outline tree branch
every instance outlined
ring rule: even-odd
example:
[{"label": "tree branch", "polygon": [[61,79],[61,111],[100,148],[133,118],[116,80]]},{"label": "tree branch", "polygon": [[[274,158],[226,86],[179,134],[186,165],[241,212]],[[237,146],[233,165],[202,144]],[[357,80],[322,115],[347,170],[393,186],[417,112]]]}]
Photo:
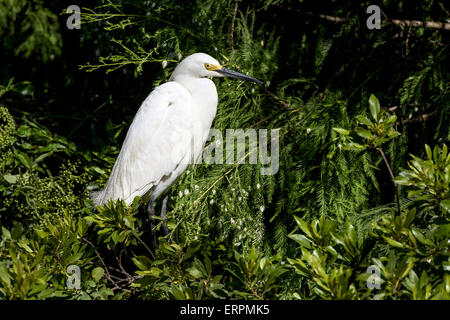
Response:
[{"label": "tree branch", "polygon": [[[424,121],[433,115],[437,113],[437,111],[432,112],[427,114],[421,114],[414,118],[408,119],[401,121],[402,124],[409,123],[422,122]],[[400,121],[398,121],[397,124],[400,124]]]},{"label": "tree branch", "polygon": [[450,31],[450,23],[437,22],[433,21],[408,20],[390,19],[391,20],[386,20],[389,22],[400,27],[400,28],[409,27],[421,27],[434,29]]},{"label": "tree branch", "polygon": [[[450,23],[443,22],[429,21],[410,20],[390,19],[383,19],[382,21],[393,24],[401,28],[408,27],[421,27],[434,29],[441,30],[445,30],[450,31]],[[273,5],[286,11],[293,12],[300,15],[304,16],[308,16],[324,20],[335,23],[343,23],[348,22],[351,18],[345,17],[333,16],[319,13],[315,13],[310,11],[302,11],[299,9],[293,8],[290,6],[284,6],[279,4]]]}]

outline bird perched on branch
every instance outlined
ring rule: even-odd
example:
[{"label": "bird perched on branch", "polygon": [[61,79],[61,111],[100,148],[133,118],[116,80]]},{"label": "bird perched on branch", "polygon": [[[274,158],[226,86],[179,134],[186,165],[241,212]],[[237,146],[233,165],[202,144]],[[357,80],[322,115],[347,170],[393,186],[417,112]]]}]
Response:
[{"label": "bird perched on branch", "polygon": [[[135,116],[127,134],[106,186],[103,190],[91,192],[91,197],[96,206],[104,204],[109,200],[123,199],[128,206],[136,196],[149,198],[148,212],[150,217],[154,216],[155,199],[167,192],[169,188],[188,166],[200,156],[216,113],[218,98],[216,87],[210,77],[228,77],[256,82],[262,86],[262,81],[221,66],[217,60],[204,53],[195,53],[182,60],[175,69],[168,82],[156,87],[144,101]],[[167,195],[163,201],[161,216],[164,220],[167,201]]]}]

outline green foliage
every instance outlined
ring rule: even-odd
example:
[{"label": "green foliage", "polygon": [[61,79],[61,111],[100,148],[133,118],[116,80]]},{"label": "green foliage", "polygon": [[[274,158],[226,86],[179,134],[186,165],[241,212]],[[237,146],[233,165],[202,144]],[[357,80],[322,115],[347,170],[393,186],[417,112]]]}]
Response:
[{"label": "green foliage", "polygon": [[[399,218],[392,215],[383,215],[374,225],[374,232],[367,235],[358,235],[354,227],[347,222],[344,230],[337,233],[329,231],[324,225],[332,226],[333,222],[326,222],[323,217],[309,224],[298,218],[296,220],[299,227],[305,234],[293,234],[289,236],[301,246],[301,257],[288,260],[298,274],[309,280],[307,284],[313,292],[312,296],[299,293],[293,296],[303,299],[311,298],[334,299],[396,299],[401,298],[424,299],[447,299],[450,292],[445,284],[448,280],[448,254],[450,229],[448,224],[437,226],[432,226],[430,231],[424,234],[416,228],[422,221],[415,221],[414,211],[406,211]],[[367,284],[371,275],[367,269],[371,262],[379,271],[379,288],[371,289]],[[422,273],[421,280],[417,278],[416,272]],[[373,250],[374,246],[379,250]],[[374,255],[377,251],[379,256]]]},{"label": "green foliage", "polygon": [[49,60],[53,60],[57,56],[61,55],[62,39],[57,18],[57,14],[51,11],[43,5],[43,1],[39,0],[28,1],[26,0],[2,0],[0,3],[0,37],[4,54],[12,51],[15,56],[22,56],[26,58],[35,57],[45,63]]},{"label": "green foliage", "polygon": [[[0,163],[4,164],[7,160],[9,158],[11,158],[11,151],[10,149],[14,142],[15,123],[12,117],[9,113],[7,108],[3,107],[0,107],[0,149],[1,153],[0,158]],[[4,165],[2,165],[2,170],[3,168]],[[12,179],[14,178],[9,178]]]},{"label": "green foliage", "polygon": [[429,210],[440,211],[445,215],[450,213],[450,155],[447,146],[444,144],[441,151],[436,145],[433,150],[427,145],[425,145],[426,152],[428,159],[424,160],[412,155],[413,160],[407,164],[411,170],[405,170],[400,173],[395,182],[400,185],[413,187],[408,193],[408,197],[419,203],[421,209],[425,212]]},{"label": "green foliage", "polygon": [[141,289],[144,296],[155,298],[194,299],[265,299],[276,298],[281,286],[280,281],[283,274],[287,271],[281,263],[280,257],[266,257],[253,247],[246,254],[233,250],[234,260],[229,259],[229,253],[221,242],[214,243],[205,238],[200,241],[192,242],[188,247],[182,247],[175,243],[163,243],[158,250],[156,260],[152,261],[145,256],[139,256],[132,259],[139,270],[135,272],[142,277],[132,284]]},{"label": "green foliage", "polygon": [[[56,298],[79,299],[105,299],[114,293],[105,286],[105,278],[101,279],[92,264],[94,256],[81,239],[86,236],[87,226],[83,220],[74,219],[70,215],[66,215],[53,224],[49,222],[44,226],[34,229],[32,233],[27,234],[21,224],[17,224],[10,231],[2,226],[2,232],[0,246],[0,299],[41,299]],[[66,282],[68,278],[67,267],[74,264],[81,269],[81,289],[68,289]]]},{"label": "green foliage", "polygon": [[[142,297],[150,298],[195,299],[203,299],[222,298],[226,297],[228,293],[224,288],[223,276],[215,271],[220,267],[219,263],[223,263],[220,258],[224,255],[225,248],[220,244],[215,245],[206,239],[203,241],[196,241],[187,246],[183,247],[175,243],[170,243],[163,242],[158,249],[156,258],[153,262],[146,256],[138,256],[132,259],[134,263],[138,268],[137,273],[141,278],[134,282],[132,286],[141,289],[141,293]],[[212,265],[212,250],[218,254],[215,258],[215,265]]]},{"label": "green foliage", "polygon": [[[397,298],[422,299],[448,299],[450,291],[447,286],[449,274],[449,257],[448,253],[450,232],[448,214],[442,218],[438,202],[434,201],[434,210],[428,213],[431,217],[422,214],[418,216],[416,208],[406,209],[399,215],[394,212],[382,215],[373,223],[372,231],[367,234],[358,234],[351,222],[346,222],[345,227],[340,230],[333,221],[327,221],[324,216],[309,223],[297,217],[295,219],[302,234],[291,234],[289,237],[297,242],[301,249],[301,257],[287,260],[300,275],[307,278],[315,296],[325,299],[364,299],[369,298],[384,299]],[[433,193],[435,184],[424,184],[423,180],[440,181],[440,170],[425,170],[429,175],[413,179],[404,179],[419,171],[415,170],[400,173],[396,180],[411,187],[409,194],[416,195]],[[364,270],[372,263],[379,271],[379,290],[364,287],[363,281],[368,281],[369,274]],[[447,160],[447,148],[434,148],[434,158],[431,150],[427,145],[428,166],[432,167],[435,162],[441,163],[443,159]],[[415,156],[416,164],[425,162]],[[414,203],[420,204],[422,200],[416,198]],[[419,206],[425,213],[427,206]],[[416,274],[421,274],[420,278]]]},{"label": "green foliage", "polygon": [[97,207],[98,213],[93,215],[87,216],[86,220],[94,223],[98,230],[98,239],[107,244],[109,248],[114,248],[119,242],[126,246],[131,245],[136,245],[136,240],[142,233],[137,230],[135,214],[137,213],[137,208],[139,204],[139,199],[137,198],[131,206],[127,207],[124,201],[116,201],[118,202],[109,201],[108,205]]},{"label": "green foliage", "polygon": [[235,290],[234,293],[243,298],[250,299],[265,299],[276,298],[276,294],[280,287],[279,279],[281,275],[287,271],[280,263],[280,257],[265,257],[260,253],[256,251],[253,246],[249,251],[247,255],[242,255],[235,251],[235,261],[229,270],[241,283],[243,285],[240,291]]},{"label": "green foliage", "polygon": [[[38,223],[59,215],[68,210],[73,213],[81,210],[84,206],[82,199],[87,197],[86,182],[90,176],[88,172],[80,167],[81,161],[73,163],[66,160],[76,152],[76,146],[64,138],[54,135],[46,128],[30,120],[25,117],[21,119],[22,123],[16,127],[7,109],[1,108],[3,122],[1,127],[2,155],[4,159],[0,165],[0,191],[3,196],[0,200],[1,205],[0,216],[3,220],[9,219],[5,215],[12,212],[16,213],[12,220],[19,219],[29,219],[34,223]],[[62,162],[57,170],[54,169],[54,161]]]},{"label": "green foliage", "polygon": [[369,99],[369,108],[372,120],[364,115],[357,115],[356,118],[358,126],[351,131],[340,128],[334,128],[332,129],[341,134],[344,139],[343,141],[344,149],[349,150],[359,150],[367,148],[377,148],[389,141],[398,136],[399,134],[394,128],[396,123],[397,117],[387,112],[383,109],[381,109],[379,101],[374,95],[371,95]]},{"label": "green foliage", "polygon": [[[99,0],[82,8],[82,29],[66,31],[61,2],[0,0],[0,35],[4,64],[0,71],[0,283],[0,299],[450,299],[449,220],[449,109],[450,105],[447,34],[442,30],[412,27],[400,29],[386,20],[381,30],[369,33],[360,15],[371,2],[334,5],[319,1],[170,1]],[[280,168],[275,176],[261,176],[261,165],[251,165],[246,161],[255,151],[246,149],[242,164],[203,164],[190,167],[170,189],[166,224],[170,234],[160,238],[156,251],[149,247],[149,227],[139,198],[129,207],[119,200],[94,209],[87,193],[105,184],[137,107],[153,87],[167,81],[177,62],[193,52],[205,52],[217,58],[221,64],[264,80],[266,89],[228,79],[215,80],[220,100],[213,127],[221,130],[241,128],[280,129]],[[440,21],[448,18],[443,1],[428,1],[412,7],[401,1],[383,1],[383,10],[389,17]],[[81,271],[81,289],[68,289],[69,266],[78,266]],[[379,271],[379,288],[370,289],[369,283],[378,282],[370,267]],[[415,155],[404,170],[409,153]],[[341,18],[332,23],[326,19],[332,16]]]}]

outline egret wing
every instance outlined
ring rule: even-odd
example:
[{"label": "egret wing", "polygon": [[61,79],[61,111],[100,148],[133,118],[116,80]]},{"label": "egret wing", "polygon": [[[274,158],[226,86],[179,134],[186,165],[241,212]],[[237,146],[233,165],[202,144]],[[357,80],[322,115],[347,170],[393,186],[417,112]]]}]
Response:
[{"label": "egret wing", "polygon": [[169,176],[185,158],[190,156],[190,149],[192,138],[192,120],[191,95],[184,87],[175,82],[168,82],[154,89],[141,105],[130,127],[105,189],[93,197],[96,204],[106,203],[110,199],[124,199],[128,204],[137,196],[142,196],[146,193],[163,178]]}]

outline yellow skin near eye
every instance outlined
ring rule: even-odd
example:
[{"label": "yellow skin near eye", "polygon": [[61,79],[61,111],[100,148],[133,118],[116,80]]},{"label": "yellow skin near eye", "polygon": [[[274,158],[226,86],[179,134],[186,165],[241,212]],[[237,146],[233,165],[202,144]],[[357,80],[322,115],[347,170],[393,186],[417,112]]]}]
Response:
[{"label": "yellow skin near eye", "polygon": [[217,70],[222,69],[222,66],[218,65],[213,65],[206,63],[204,65],[207,70],[209,71],[213,71]]}]

